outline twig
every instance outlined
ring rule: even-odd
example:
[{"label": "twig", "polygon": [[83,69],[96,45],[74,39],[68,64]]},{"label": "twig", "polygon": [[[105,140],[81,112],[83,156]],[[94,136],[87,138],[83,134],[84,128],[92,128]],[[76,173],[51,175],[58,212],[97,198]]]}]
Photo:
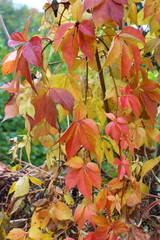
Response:
[{"label": "twig", "polygon": [[[2,29],[4,33],[7,40],[11,39],[10,38],[10,36],[5,24],[3,18],[1,14],[0,15],[0,24],[2,27]],[[12,48],[13,50],[17,50],[13,47]]]},{"label": "twig", "polygon": [[113,80],[114,85],[116,93],[116,116],[117,118],[118,106],[118,96],[119,98],[118,93],[117,86],[115,80],[111,67],[109,67],[110,74]]},{"label": "twig", "polygon": [[[98,71],[99,76],[102,92],[103,100],[104,104],[104,108],[106,112],[109,112],[109,108],[107,99],[105,99],[105,94],[106,90],[104,78],[103,69],[102,69],[99,57],[98,51],[97,49],[95,55]],[[109,118],[108,121],[109,123]]]},{"label": "twig", "polygon": [[88,86],[88,60],[86,56],[86,73],[85,86],[85,106],[87,102],[87,98]]},{"label": "twig", "polygon": [[0,24],[2,27],[2,29],[4,33],[7,40],[11,39],[10,38],[10,36],[6,27],[4,21],[2,17],[2,15],[0,15]]}]

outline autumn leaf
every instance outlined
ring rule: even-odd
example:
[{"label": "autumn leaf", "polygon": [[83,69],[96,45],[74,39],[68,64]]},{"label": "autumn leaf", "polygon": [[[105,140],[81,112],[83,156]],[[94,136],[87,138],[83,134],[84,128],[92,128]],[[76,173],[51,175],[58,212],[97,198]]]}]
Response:
[{"label": "autumn leaf", "polygon": [[76,209],[75,213],[74,214],[74,219],[75,223],[77,223],[79,228],[82,229],[83,226],[87,220],[93,224],[92,217],[94,215],[96,215],[96,209],[97,211],[95,204],[91,203],[86,201],[86,202],[79,205],[78,206]]},{"label": "autumn leaf", "polygon": [[107,215],[110,216],[115,208],[120,212],[121,207],[120,200],[117,194],[115,197],[110,190],[106,188],[105,188],[99,192],[96,198],[96,205],[99,212],[100,212],[106,208]]},{"label": "autumn leaf", "polygon": [[126,159],[124,153],[121,157],[121,159],[117,158],[115,158],[113,165],[118,165],[118,179],[120,180],[124,177],[125,173],[129,178],[130,174],[130,170],[128,164],[129,166],[129,163]]},{"label": "autumn leaf", "polygon": [[92,186],[94,186],[99,189],[101,184],[100,170],[97,164],[92,162],[85,164],[82,159],[78,157],[74,157],[64,164],[72,168],[67,172],[65,179],[66,186],[66,190],[68,191],[72,188],[77,185],[78,188],[81,193],[89,200],[91,200]]},{"label": "autumn leaf", "polygon": [[5,110],[5,118],[4,116],[3,121],[7,120],[8,119],[12,118],[18,115],[19,113],[19,109],[16,102],[17,95],[15,94],[13,95],[12,95],[5,105],[4,112]]},{"label": "autumn leaf", "polygon": [[28,116],[29,121],[31,126],[31,129],[40,122],[44,118],[47,120],[52,127],[57,128],[56,123],[56,119],[58,115],[57,113],[56,106],[55,102],[56,103],[60,104],[62,107],[70,112],[72,112],[74,101],[73,97],[72,96],[67,90],[60,88],[49,88],[48,90],[39,95],[33,99],[32,103],[35,109],[35,114],[34,119]]},{"label": "autumn leaf", "polygon": [[98,227],[94,233],[93,234],[91,240],[105,240],[107,239],[112,240],[116,240],[118,236],[117,234],[125,232],[129,230],[128,226],[121,220],[114,221],[113,223],[111,222],[103,216],[92,216],[92,219],[93,221]]},{"label": "autumn leaf", "polygon": [[142,81],[139,87],[139,96],[141,103],[142,107],[143,105],[148,115],[149,116],[153,119],[155,119],[157,114],[157,103],[159,103],[160,101],[160,92],[159,85],[153,81],[149,79],[147,79]]},{"label": "autumn leaf", "polygon": [[130,86],[128,85],[127,85],[124,90],[120,90],[120,91],[123,95],[120,98],[122,109],[128,107],[130,105],[131,108],[136,116],[138,116],[140,113],[141,105],[139,100],[135,95],[131,93],[132,91]]},{"label": "autumn leaf", "polygon": [[11,230],[6,237],[7,239],[14,240],[24,240],[27,234],[26,232],[19,228],[15,228]]},{"label": "autumn leaf", "polygon": [[[9,47],[14,47],[20,45],[22,45],[17,49],[17,54],[15,59],[10,61],[11,54],[6,60],[4,59],[4,63],[3,72],[5,68],[8,68],[8,65],[11,66],[11,70],[5,70],[4,74],[5,73],[13,71],[17,72],[20,71],[23,77],[28,81],[35,92],[36,92],[31,76],[30,67],[29,69],[29,64],[31,64],[38,67],[43,68],[42,54],[41,56],[42,51],[41,38],[37,36],[33,36],[28,42],[27,36],[29,23],[30,23],[30,20],[28,20],[25,27],[24,32],[23,34],[18,32],[14,32],[10,37],[8,44]],[[13,69],[13,64],[15,65],[15,69]],[[13,59],[13,55],[12,53],[12,57]]]},{"label": "autumn leaf", "polygon": [[95,51],[94,45],[95,43],[95,39],[94,26],[92,22],[88,20],[83,20],[82,22],[78,22],[74,24],[69,24],[61,25],[57,30],[55,34],[55,42],[54,44],[56,50],[59,46],[63,54],[63,56],[68,66],[69,70],[73,68],[75,60],[78,54],[79,47],[81,51],[91,60],[93,60]]},{"label": "autumn leaf", "polygon": [[142,179],[148,171],[149,171],[160,162],[160,157],[158,157],[153,159],[147,160],[147,161],[143,163],[141,175],[141,181]]},{"label": "autumn leaf", "polygon": [[41,54],[42,50],[41,39],[37,36],[35,36],[31,38],[28,43],[23,46],[22,48],[22,52],[24,57],[28,62],[29,63],[33,65],[38,67],[43,68],[42,56]]},{"label": "autumn leaf", "polygon": [[152,1],[148,0],[146,0],[144,6],[144,19],[150,16],[153,16],[154,15],[157,21],[160,23],[160,17],[159,4],[160,4],[159,0]]},{"label": "autumn leaf", "polygon": [[[93,12],[92,12],[94,23],[98,26],[107,22],[107,20],[111,19],[115,22],[121,27],[122,27],[122,20],[124,15],[124,11],[123,4],[128,4],[128,1],[126,0],[121,0],[117,1],[113,0],[104,0],[106,1],[101,0],[95,1],[85,0],[84,5],[84,11],[85,11],[90,8],[93,8]],[[119,12],[118,13],[118,14],[115,13]]]},{"label": "autumn leaf", "polygon": [[121,79],[123,79],[127,74],[130,71],[132,64],[133,61],[136,67],[137,72],[137,74],[140,67],[140,54],[138,46],[137,48],[137,43],[141,43],[144,44],[145,40],[140,31],[132,27],[124,27],[118,35],[113,38],[110,49],[108,53],[108,56],[105,63],[104,62],[104,66],[108,66],[112,64],[119,58],[120,58],[120,64],[118,63],[121,73]]},{"label": "autumn leaf", "polygon": [[83,119],[85,120],[81,120],[73,122],[70,126],[62,136],[57,142],[61,142],[66,141],[66,150],[68,158],[69,159],[75,155],[81,146],[81,145],[85,148],[90,151],[95,152],[96,141],[95,136],[99,135],[98,134],[98,129],[95,122],[93,120],[89,119]]},{"label": "autumn leaf", "polygon": [[71,209],[64,203],[62,202],[58,202],[54,204],[50,207],[49,216],[50,214],[50,216],[53,220],[56,219],[60,221],[67,220],[73,220]]},{"label": "autumn leaf", "polygon": [[116,118],[114,115],[115,114],[110,113],[106,113],[107,118],[111,119],[113,121],[109,123],[108,124],[105,129],[106,135],[109,136],[111,134],[114,140],[118,143],[121,137],[122,133],[126,135],[128,135],[129,131],[128,130],[127,122],[121,117]]},{"label": "autumn leaf", "polygon": [[4,76],[15,71],[15,62],[17,54],[17,51],[13,51],[13,52],[7,54],[4,58],[2,62],[2,76]]}]

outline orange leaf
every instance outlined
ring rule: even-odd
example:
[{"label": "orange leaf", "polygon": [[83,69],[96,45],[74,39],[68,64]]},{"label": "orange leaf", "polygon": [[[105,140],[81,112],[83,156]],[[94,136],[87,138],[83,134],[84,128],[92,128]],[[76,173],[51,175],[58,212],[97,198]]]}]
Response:
[{"label": "orange leaf", "polygon": [[17,55],[17,51],[13,51],[15,52],[8,53],[4,58],[2,62],[2,76],[4,76],[15,71],[15,60]]},{"label": "orange leaf", "polygon": [[96,141],[95,136],[99,135],[98,134],[98,129],[95,122],[93,120],[89,119],[83,119],[85,120],[81,120],[73,122],[70,126],[58,141],[59,142],[66,141],[66,150],[68,158],[69,159],[75,155],[79,149],[81,145],[85,148],[90,151],[95,152]]},{"label": "orange leaf", "polygon": [[19,109],[16,102],[16,97],[17,97],[15,93],[14,95],[12,95],[5,105],[4,112],[5,110],[5,116],[3,120],[4,121],[10,118],[12,118],[16,116],[17,114],[18,116],[19,110]]},{"label": "orange leaf", "polygon": [[92,216],[95,215],[96,215],[96,209],[97,211],[95,204],[86,202],[82,204],[81,204],[77,207],[75,212],[74,214],[74,218],[75,224],[76,222],[81,230],[84,224],[87,220],[91,222],[93,225]]},{"label": "orange leaf", "polygon": [[22,229],[18,228],[15,228],[11,230],[7,236],[7,239],[14,240],[24,240],[26,235],[26,231],[25,233]]},{"label": "orange leaf", "polygon": [[73,28],[67,32],[67,33],[62,41],[61,45],[61,49],[63,54],[63,56],[68,66],[68,67],[70,71],[73,67],[75,62],[75,60],[78,54],[78,47],[77,28],[75,27]]}]

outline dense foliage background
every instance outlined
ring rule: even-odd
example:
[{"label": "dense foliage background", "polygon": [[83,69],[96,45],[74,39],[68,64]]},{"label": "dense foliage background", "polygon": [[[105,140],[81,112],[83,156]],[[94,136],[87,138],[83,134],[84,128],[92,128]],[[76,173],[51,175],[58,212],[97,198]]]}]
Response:
[{"label": "dense foliage background", "polygon": [[[31,15],[32,19],[29,32],[30,36],[34,35],[38,31],[39,27],[39,20],[42,16],[42,13],[40,13],[35,9],[29,9],[26,5],[15,8],[13,4],[12,0],[5,1],[1,0],[0,3],[0,15],[2,15],[5,25],[10,35],[15,31],[19,31],[19,32],[23,31],[24,24]],[[24,122],[22,117],[18,116],[17,118],[11,119],[2,123],[4,116],[4,104],[9,98],[9,94],[0,89],[0,131],[1,135],[0,140],[0,160],[7,164],[11,163],[10,162],[10,155],[7,154],[12,145],[9,139],[16,137],[18,135],[22,135],[26,133],[24,126]],[[32,160],[34,164],[38,165],[43,163],[45,159],[45,153],[40,144],[32,146]],[[7,46],[7,40],[0,24],[0,64],[1,66],[2,60],[7,53],[12,50]],[[1,67],[0,70],[0,86],[5,82],[12,80],[12,74],[5,76],[3,79],[2,76]],[[25,151],[23,153],[23,159],[27,161]],[[21,21],[17,21],[17,15],[20,20]]]}]

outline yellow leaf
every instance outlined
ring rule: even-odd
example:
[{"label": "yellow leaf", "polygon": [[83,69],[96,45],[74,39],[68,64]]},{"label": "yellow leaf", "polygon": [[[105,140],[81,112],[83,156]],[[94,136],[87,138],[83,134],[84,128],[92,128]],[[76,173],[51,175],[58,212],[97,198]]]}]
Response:
[{"label": "yellow leaf", "polygon": [[72,15],[74,19],[76,22],[80,22],[80,21],[82,17],[83,9],[83,5],[81,0],[77,0],[72,6],[71,12],[72,10]]},{"label": "yellow leaf", "polygon": [[35,113],[35,109],[32,103],[31,104],[31,100],[30,97],[27,101],[26,109],[26,113],[34,119]]},{"label": "yellow leaf", "polygon": [[158,158],[151,159],[145,162],[142,167],[141,177],[140,181],[142,181],[142,179],[146,173],[152,169],[154,167],[160,162],[160,157],[156,157]]},{"label": "yellow leaf", "polygon": [[117,37],[115,37],[112,42],[111,45],[110,49],[108,53],[108,56],[105,62],[103,67],[108,66],[114,63],[116,60],[120,55],[122,51],[121,40]]},{"label": "yellow leaf", "polygon": [[64,198],[66,203],[68,204],[66,205],[74,206],[74,199],[69,195],[71,194],[68,193],[64,194]]},{"label": "yellow leaf", "polygon": [[13,183],[9,190],[8,195],[9,195],[15,191],[15,188],[16,182],[13,182]]},{"label": "yellow leaf", "polygon": [[104,153],[106,157],[108,162],[111,164],[113,164],[114,160],[114,156],[111,144],[109,142],[105,141],[103,141]]},{"label": "yellow leaf", "polygon": [[[147,193],[148,195],[149,191],[149,187],[145,184],[141,182],[139,182],[140,188],[140,192],[143,193]],[[142,198],[143,198],[146,196],[142,194]]]},{"label": "yellow leaf", "polygon": [[22,176],[24,177],[20,177],[18,181],[17,181],[15,185],[15,189],[14,198],[23,196],[29,193],[29,180],[27,176]]},{"label": "yellow leaf", "polygon": [[49,149],[51,148],[52,145],[53,147],[54,141],[51,135],[43,135],[45,136],[41,136],[40,139],[41,144],[46,148]]},{"label": "yellow leaf", "polygon": [[43,236],[43,232],[42,234],[41,230],[36,227],[31,227],[29,230],[29,237],[34,240],[41,240]]},{"label": "yellow leaf", "polygon": [[22,229],[18,228],[13,228],[15,229],[12,229],[6,237],[7,239],[14,240],[24,240],[26,235],[26,231],[25,233]]},{"label": "yellow leaf", "polygon": [[115,140],[113,140],[113,139],[109,137],[107,138],[113,147],[114,151],[118,154],[119,154],[119,147]]},{"label": "yellow leaf", "polygon": [[16,164],[15,166],[11,168],[11,170],[12,172],[20,170],[20,166],[22,166],[20,164]]},{"label": "yellow leaf", "polygon": [[23,116],[27,115],[26,114],[27,103],[26,100],[21,100],[19,107],[19,113]]},{"label": "yellow leaf", "polygon": [[30,156],[31,148],[30,141],[27,140],[25,147],[27,155],[29,161],[30,163]]},{"label": "yellow leaf", "polygon": [[133,23],[137,25],[137,8],[135,3],[132,3],[130,7],[128,16]]},{"label": "yellow leaf", "polygon": [[66,220],[73,220],[72,212],[71,211],[65,203],[61,202],[56,202],[58,203],[54,204],[50,210],[50,214],[55,216],[53,217],[56,218],[56,219],[61,221]]},{"label": "yellow leaf", "polygon": [[41,185],[43,182],[40,180],[34,177],[29,176],[29,180],[36,185]]},{"label": "yellow leaf", "polygon": [[80,100],[75,108],[74,113],[76,120],[80,120],[85,118],[87,113],[87,109],[83,102],[81,101]]}]

